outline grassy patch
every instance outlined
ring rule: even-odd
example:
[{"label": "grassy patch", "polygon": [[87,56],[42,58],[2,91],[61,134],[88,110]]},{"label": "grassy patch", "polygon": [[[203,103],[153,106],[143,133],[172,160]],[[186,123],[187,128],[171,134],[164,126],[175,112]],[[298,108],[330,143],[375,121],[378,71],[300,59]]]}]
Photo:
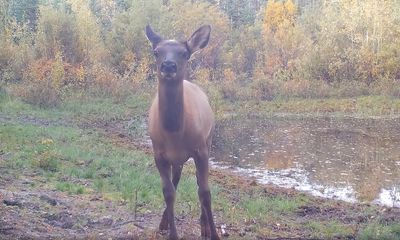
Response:
[{"label": "grassy patch", "polygon": [[299,198],[288,198],[279,196],[275,197],[259,196],[243,196],[240,203],[245,211],[248,218],[258,218],[262,219],[271,214],[277,215],[289,213],[294,212],[300,206],[304,204],[303,199]]},{"label": "grassy patch", "polygon": [[[129,143],[119,144],[103,130],[98,122],[122,123],[114,120],[131,120],[131,124],[126,130],[128,135],[142,136],[145,130],[141,125],[150,102],[148,96],[133,96],[120,103],[110,98],[87,97],[71,98],[62,105],[53,109],[43,109],[26,104],[12,98],[1,96],[1,119],[6,119],[0,125],[0,165],[17,178],[21,175],[21,170],[38,174],[51,188],[71,194],[101,194],[104,198],[126,203],[140,212],[145,213],[149,211],[161,214],[164,204],[159,175],[154,164],[153,157],[146,152],[129,147]],[[312,197],[299,194],[288,195],[282,194],[268,194],[262,186],[247,186],[230,182],[216,181],[216,175],[211,185],[213,204],[218,223],[236,226],[245,226],[258,236],[294,236],[298,233],[303,236],[327,239],[338,237],[355,236],[358,223],[342,223],[340,216],[334,219],[302,218],[296,213],[301,206],[320,203],[313,202]],[[302,100],[281,100],[258,103],[243,102],[223,106],[225,113],[238,107],[238,113],[247,113],[257,110],[264,114],[283,112],[301,113],[322,112],[344,112],[375,114],[397,114],[400,107],[396,99],[373,97],[357,98],[355,103],[352,99]],[[176,212],[178,216],[190,215],[197,219],[200,212],[194,163],[187,163],[184,169],[177,193]],[[399,239],[399,224],[385,225],[362,223],[366,224],[359,233],[359,239]],[[345,211],[350,215],[355,214],[366,215],[376,210],[372,209]],[[40,183],[31,185],[32,188],[41,187]],[[388,105],[385,111],[378,106]],[[370,107],[376,101],[376,107]]]},{"label": "grassy patch", "polygon": [[[75,94],[68,97],[63,104],[58,107],[48,108],[43,108],[25,103],[15,98],[9,97],[8,95],[0,97],[0,105],[1,113],[11,117],[29,116],[30,118],[43,119],[50,121],[59,121],[55,123],[61,124],[70,121],[74,123],[87,123],[93,121],[112,121],[116,119],[129,119],[146,114],[152,98],[147,94],[137,95],[133,95],[127,98],[122,102],[110,97],[106,98],[85,96]],[[29,122],[29,118],[24,120]]]},{"label": "grassy patch", "polygon": [[26,124],[9,123],[11,124],[4,124],[0,125],[0,132],[3,141],[0,146],[4,152],[11,156],[5,163],[9,168],[17,168],[38,167],[45,170],[56,171],[59,166],[59,162],[62,157],[59,153],[57,146],[57,143],[71,140],[78,135],[78,130],[66,127],[54,127],[50,126],[44,127]]},{"label": "grassy patch", "polygon": [[[400,99],[386,96],[361,96],[363,97],[347,98],[335,98],[313,99],[296,98],[286,99],[277,99],[273,101],[239,101],[234,103],[228,102],[223,102],[220,110],[224,113],[237,113],[241,115],[254,114],[269,115],[279,113],[304,114],[307,115],[330,114],[339,116],[344,115],[352,115],[365,117],[376,116],[390,116],[400,114]],[[219,118],[223,117],[222,113],[216,116]]]},{"label": "grassy patch", "polygon": [[133,195],[137,194],[139,200],[143,203],[158,206],[162,203],[162,199],[158,174],[152,164],[152,157],[142,152],[116,147],[106,138],[99,134],[77,128],[58,126],[45,127],[28,124],[15,124],[0,124],[0,131],[2,138],[1,146],[2,150],[8,156],[2,164],[17,171],[21,169],[42,170],[44,175],[60,190],[78,194],[80,190],[64,182],[60,183],[58,179],[90,179],[93,188],[100,192],[113,192],[120,198],[128,201],[133,199]]},{"label": "grassy patch", "polygon": [[353,230],[351,225],[347,225],[336,221],[335,220],[322,222],[313,220],[305,224],[306,228],[310,230],[312,236],[316,238],[330,239],[341,238],[346,238],[346,236],[351,236],[354,234],[354,230]]},{"label": "grassy patch", "polygon": [[67,192],[70,194],[84,194],[86,191],[84,187],[80,185],[75,184],[68,182],[57,182],[56,185],[56,189],[60,191]]},{"label": "grassy patch", "polygon": [[[12,123],[0,124],[0,134],[4,140],[0,144],[2,151],[9,156],[2,164],[14,170],[16,177],[18,171],[22,169],[35,171],[40,170],[50,183],[58,190],[67,192],[71,194],[80,194],[86,192],[86,188],[74,183],[74,181],[86,180],[91,185],[87,187],[118,200],[126,201],[132,204],[137,201],[147,209],[162,208],[164,204],[159,175],[154,165],[152,156],[143,152],[117,146],[106,136],[89,129],[82,129],[74,125],[70,127],[62,126],[44,126],[29,122],[18,123],[18,119]],[[182,177],[178,191],[181,211],[198,211],[197,187],[194,171],[189,168],[185,171],[191,171]]]},{"label": "grassy patch", "polygon": [[365,228],[359,232],[357,239],[360,240],[396,240],[400,239],[400,223],[397,223],[389,225],[384,225],[377,223],[372,223],[368,225]]}]

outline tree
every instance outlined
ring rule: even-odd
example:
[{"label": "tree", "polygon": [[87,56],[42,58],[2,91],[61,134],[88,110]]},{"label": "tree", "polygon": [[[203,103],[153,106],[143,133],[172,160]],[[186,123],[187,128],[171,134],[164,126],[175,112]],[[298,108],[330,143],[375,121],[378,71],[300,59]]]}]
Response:
[{"label": "tree", "polygon": [[78,63],[82,61],[84,57],[79,45],[79,37],[77,33],[74,17],[66,6],[55,8],[51,6],[40,6],[39,12],[38,29],[35,39],[36,44],[35,49],[37,54],[37,58],[51,59],[55,59],[57,51],[61,51],[64,60],[70,63]]},{"label": "tree", "polygon": [[273,74],[281,70],[285,71],[290,70],[294,70],[294,63],[305,50],[306,45],[306,39],[301,28],[297,25],[297,6],[290,0],[284,2],[273,0],[268,2],[265,11],[263,28],[266,52],[266,70],[268,74]]},{"label": "tree", "polygon": [[86,0],[67,0],[67,2],[71,7],[72,12],[74,17],[74,22],[76,33],[78,37],[78,44],[81,52],[83,56],[83,60],[84,64],[86,64],[94,61],[98,61],[103,62],[107,55],[105,47],[101,37],[101,32],[100,25],[96,22],[96,18],[90,9],[90,7]]},{"label": "tree", "polygon": [[26,0],[24,1],[13,0],[9,1],[9,12],[10,16],[15,18],[19,23],[23,24],[27,23],[31,29],[33,31],[37,30],[36,29],[38,13],[39,8],[39,4],[38,0]]},{"label": "tree", "polygon": [[340,0],[336,1],[324,1],[321,8],[307,15],[310,20],[305,21],[306,29],[314,29],[307,32],[314,37],[314,46],[311,50],[307,58],[303,62],[310,67],[311,78],[322,79],[329,83],[355,80],[369,85],[383,77],[396,78],[400,68],[393,66],[393,62],[399,61],[398,55],[394,54],[400,46],[399,35],[400,37],[399,16],[396,12],[398,4],[395,0],[390,0],[378,2],[373,0]]},{"label": "tree", "polygon": [[121,9],[112,20],[112,25],[111,29],[106,36],[106,45],[111,55],[111,65],[116,69],[119,74],[132,71],[140,65],[140,61],[144,59],[149,59],[151,51],[149,49],[147,40],[144,33],[145,24],[151,24],[155,29],[159,29],[161,13],[162,1],[160,0],[141,0],[139,1],[125,1],[126,9]]},{"label": "tree", "polygon": [[191,1],[183,0],[171,0],[169,6],[164,6],[162,9],[162,14],[161,23],[171,23],[167,25],[161,25],[160,27],[165,32],[166,36],[173,37],[178,36],[178,39],[185,40],[190,37],[194,29],[204,24],[210,24],[212,27],[211,37],[207,47],[201,51],[201,54],[198,54],[192,57],[192,61],[191,63],[192,69],[205,68],[209,68],[216,71],[221,64],[220,58],[222,49],[230,34],[230,30],[228,20],[225,14],[216,7],[208,3],[203,2],[193,3]]},{"label": "tree", "polygon": [[240,28],[241,26],[254,24],[256,19],[257,14],[261,7],[265,4],[266,0],[250,0],[246,1],[238,0],[221,0],[216,3],[228,16],[232,27],[235,28]]},{"label": "tree", "polygon": [[0,35],[4,35],[3,34],[6,28],[7,24],[9,20],[9,1],[5,0],[0,2]]}]

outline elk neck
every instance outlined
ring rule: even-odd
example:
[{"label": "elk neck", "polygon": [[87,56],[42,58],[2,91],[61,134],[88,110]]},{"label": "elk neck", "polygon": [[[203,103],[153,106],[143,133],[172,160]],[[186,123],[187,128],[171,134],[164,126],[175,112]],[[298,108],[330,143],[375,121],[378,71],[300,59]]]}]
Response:
[{"label": "elk neck", "polygon": [[183,85],[183,81],[179,81],[178,83],[174,83],[170,84],[170,83],[159,82],[158,91],[158,98],[159,104],[158,102],[160,116],[162,123],[164,129],[170,132],[177,132],[182,128],[183,124],[184,113]]}]

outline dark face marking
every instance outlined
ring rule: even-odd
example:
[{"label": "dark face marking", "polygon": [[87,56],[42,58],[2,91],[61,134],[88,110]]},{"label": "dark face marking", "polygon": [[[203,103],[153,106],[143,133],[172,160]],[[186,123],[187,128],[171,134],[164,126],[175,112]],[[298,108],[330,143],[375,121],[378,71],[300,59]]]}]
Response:
[{"label": "dark face marking", "polygon": [[190,57],[190,53],[188,49],[186,44],[173,40],[163,40],[158,44],[154,50],[154,55],[156,59],[156,63],[158,71],[159,79],[162,81],[170,83],[175,82],[182,81],[186,70],[186,66],[188,61]]}]

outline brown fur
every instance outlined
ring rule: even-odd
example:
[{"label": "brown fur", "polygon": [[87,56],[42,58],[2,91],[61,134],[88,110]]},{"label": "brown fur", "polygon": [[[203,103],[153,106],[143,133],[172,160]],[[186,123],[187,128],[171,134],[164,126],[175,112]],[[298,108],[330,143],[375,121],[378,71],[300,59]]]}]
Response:
[{"label": "brown fur", "polygon": [[[155,53],[158,72],[158,93],[154,100],[149,113],[149,131],[153,146],[155,162],[160,174],[166,206],[160,225],[160,230],[169,230],[169,239],[178,239],[174,217],[174,208],[175,194],[180,178],[183,165],[189,158],[193,158],[196,164],[198,189],[198,193],[201,204],[201,235],[213,239],[219,239],[215,226],[211,209],[211,196],[208,182],[209,154],[214,126],[214,117],[206,95],[198,86],[183,79],[186,71],[187,62],[191,54],[207,45],[209,38],[210,26],[203,26],[196,31],[188,41],[183,43],[173,40],[164,40],[149,27],[146,28],[146,35],[151,42]],[[165,67],[173,65],[177,68]]]}]

